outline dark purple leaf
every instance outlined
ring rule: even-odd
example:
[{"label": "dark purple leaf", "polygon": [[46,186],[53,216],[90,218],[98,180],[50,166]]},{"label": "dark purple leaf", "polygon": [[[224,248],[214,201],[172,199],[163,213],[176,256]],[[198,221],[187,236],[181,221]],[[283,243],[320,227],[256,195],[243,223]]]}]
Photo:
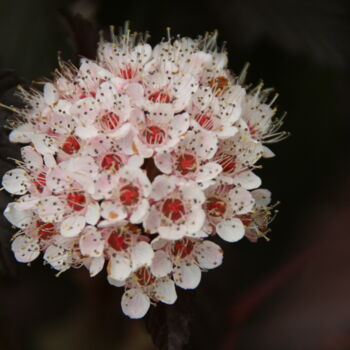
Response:
[{"label": "dark purple leaf", "polygon": [[83,56],[87,58],[94,59],[96,58],[98,38],[98,32],[96,26],[88,20],[84,18],[79,14],[73,14],[67,10],[61,10],[60,14],[67,25],[70,32],[74,47],[77,55]]},{"label": "dark purple leaf", "polygon": [[160,303],[155,307],[151,308],[146,317],[146,327],[152,338],[155,345],[161,350],[181,350],[188,343],[191,330],[191,325],[193,317],[193,313],[191,300],[191,296],[189,291],[182,292],[178,290],[178,299],[174,305],[167,305]]}]

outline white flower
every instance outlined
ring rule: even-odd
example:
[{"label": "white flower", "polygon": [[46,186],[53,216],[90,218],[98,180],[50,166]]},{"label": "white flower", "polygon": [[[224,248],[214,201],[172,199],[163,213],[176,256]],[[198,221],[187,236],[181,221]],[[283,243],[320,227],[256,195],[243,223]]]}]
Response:
[{"label": "white flower", "polygon": [[150,209],[148,216],[144,219],[144,227],[147,232],[154,233],[158,232],[162,238],[174,240],[180,239],[185,236],[194,236],[200,230],[204,223],[205,217],[204,211],[201,207],[205,199],[204,194],[197,184],[191,181],[179,183],[175,176],[160,175],[154,180],[150,197],[154,202]]},{"label": "white flower", "polygon": [[21,89],[24,108],[14,110],[18,115],[9,136],[11,142],[27,144],[21,148],[21,160],[16,161],[16,167],[3,175],[2,188],[18,197],[5,208],[4,217],[19,230],[13,238],[12,249],[17,260],[27,264],[43,253],[43,260],[60,273],[71,268],[85,267],[93,278],[106,266],[108,282],[117,287],[125,287],[121,309],[131,318],[143,317],[151,305],[158,302],[173,304],[177,297],[175,285],[185,289],[195,289],[199,284],[203,273],[222,264],[223,251],[208,238],[216,234],[226,241],[235,242],[245,236],[254,242],[260,237],[266,237],[273,212],[268,189],[260,189],[262,181],[255,172],[257,160],[274,155],[265,144],[277,141],[286,136],[278,130],[283,120],[274,119],[273,99],[268,101],[270,89],[247,88],[243,85],[245,70],[237,77],[227,67],[227,53],[216,46],[217,33],[195,38],[168,38],[152,48],[144,35],[127,31],[108,42],[101,40],[96,61],[82,58],[78,67],[61,61],[53,79],[42,84],[42,91]]}]

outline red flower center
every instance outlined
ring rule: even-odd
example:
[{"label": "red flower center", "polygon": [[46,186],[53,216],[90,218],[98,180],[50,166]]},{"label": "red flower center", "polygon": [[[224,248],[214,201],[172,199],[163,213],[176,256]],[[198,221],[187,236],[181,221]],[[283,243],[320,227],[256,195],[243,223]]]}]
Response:
[{"label": "red flower center", "polygon": [[191,154],[182,154],[184,155],[180,155],[177,159],[177,170],[183,175],[185,175],[191,172],[194,172],[197,168],[197,162],[196,157]]},{"label": "red flower center", "polygon": [[209,215],[216,217],[220,217],[223,216],[226,211],[226,207],[227,207],[226,203],[222,199],[215,197],[210,197],[212,198],[208,198],[206,204],[206,208],[208,211]]},{"label": "red flower center", "polygon": [[129,205],[135,204],[138,200],[139,198],[139,189],[131,184],[123,186],[120,190],[120,200],[123,204],[128,206]]},{"label": "red flower center", "polygon": [[78,211],[82,210],[85,206],[86,200],[85,196],[83,194],[76,192],[72,192],[74,193],[69,193],[67,197],[67,202],[68,206],[72,208],[73,210]]},{"label": "red flower center", "polygon": [[120,74],[123,78],[124,79],[129,79],[133,78],[134,74],[133,70],[129,67],[130,68],[120,69]]},{"label": "red flower center", "polygon": [[184,238],[184,239],[176,241],[173,243],[172,252],[174,256],[178,256],[182,258],[184,258],[190,254],[193,250],[194,246],[193,242],[189,239],[188,238]]},{"label": "red flower center", "polygon": [[252,221],[252,218],[250,214],[243,214],[245,215],[240,215],[239,218],[245,226],[249,226]]},{"label": "red flower center", "polygon": [[212,130],[214,126],[214,123],[211,115],[209,114],[198,114],[195,116],[195,120],[205,129],[208,130]]},{"label": "red flower center", "polygon": [[120,234],[117,232],[112,232],[108,239],[108,242],[109,244],[114,250],[119,251],[125,250],[128,248],[128,244],[126,243],[126,239],[124,235]]},{"label": "red flower center", "polygon": [[248,122],[247,121],[247,125],[249,129],[249,131],[252,137],[254,137],[257,132],[256,125],[252,125]]},{"label": "red flower center", "polygon": [[38,228],[38,231],[37,231],[39,238],[43,240],[47,240],[51,238],[52,236],[56,234],[54,227],[55,226],[51,223],[45,223],[41,221],[38,221],[36,224]]},{"label": "red flower center", "polygon": [[156,92],[151,94],[148,98],[150,101],[160,103],[170,103],[171,101],[171,99],[168,93],[162,91],[158,91]]},{"label": "red flower center", "polygon": [[145,137],[148,144],[159,144],[163,143],[165,137],[165,133],[162,129],[157,126],[153,125],[154,126],[149,126],[144,130],[143,134]]},{"label": "red flower center", "polygon": [[215,77],[214,79],[210,80],[208,84],[212,89],[216,96],[220,96],[228,89],[229,83],[228,79],[227,78],[223,76],[218,76],[220,77]]},{"label": "red flower center", "polygon": [[42,193],[46,184],[46,173],[42,172],[41,172],[33,182],[39,192]]},{"label": "red flower center", "polygon": [[100,118],[101,122],[101,125],[104,130],[113,130],[117,128],[119,124],[120,118],[119,116],[112,112],[109,112],[105,114]]},{"label": "red flower center", "polygon": [[79,151],[80,147],[79,143],[76,137],[72,136],[68,136],[70,137],[67,137],[62,147],[62,150],[66,153],[70,155]]},{"label": "red flower center", "polygon": [[107,154],[103,159],[101,165],[103,169],[108,170],[118,171],[123,163],[122,162],[121,158],[118,155],[114,154]]},{"label": "red flower center", "polygon": [[223,168],[223,172],[232,172],[234,171],[236,166],[236,162],[233,156],[227,154],[223,154],[220,159],[219,163],[222,167]]},{"label": "red flower center", "polygon": [[162,209],[162,213],[167,217],[173,221],[176,221],[180,219],[185,213],[185,211],[184,206],[182,201],[178,199],[167,199],[163,204]]},{"label": "red flower center", "polygon": [[94,98],[96,97],[96,93],[92,91],[92,92],[87,93],[89,94],[87,95],[86,93],[82,93],[80,97],[80,99],[84,99],[84,98],[88,97],[88,95],[89,95],[93,97]]},{"label": "red flower center", "polygon": [[143,267],[136,271],[135,276],[137,280],[137,281],[140,285],[145,286],[152,284],[156,279],[152,274],[148,268]]}]

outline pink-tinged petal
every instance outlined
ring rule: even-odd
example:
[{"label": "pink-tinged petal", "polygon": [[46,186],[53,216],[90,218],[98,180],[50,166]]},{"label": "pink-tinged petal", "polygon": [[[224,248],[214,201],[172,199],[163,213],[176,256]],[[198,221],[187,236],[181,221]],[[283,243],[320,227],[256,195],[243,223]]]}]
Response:
[{"label": "pink-tinged petal", "polygon": [[205,212],[199,207],[195,208],[194,208],[192,212],[187,215],[185,227],[186,227],[186,235],[189,236],[195,237],[198,232],[200,231],[204,224],[206,216]]},{"label": "pink-tinged petal", "polygon": [[132,103],[136,105],[137,106],[141,106],[144,100],[144,90],[141,84],[136,83],[132,83],[127,86],[126,91],[127,95],[129,96],[132,101]]},{"label": "pink-tinged petal", "polygon": [[141,157],[137,155],[134,155],[130,157],[127,162],[127,166],[131,168],[139,168],[143,165],[144,161],[145,160]]},{"label": "pink-tinged petal", "polygon": [[57,166],[57,163],[54,156],[51,154],[46,154],[43,156],[44,160],[45,166],[49,168],[52,168]]},{"label": "pink-tinged petal", "polygon": [[87,98],[81,99],[79,100],[72,106],[71,111],[72,115],[74,116],[77,123],[77,124],[86,126],[94,123],[99,112],[100,107],[94,98],[89,97]]},{"label": "pink-tinged petal", "polygon": [[62,200],[55,196],[49,196],[45,198],[40,200],[36,208],[38,214],[41,220],[45,222],[58,222],[62,220],[64,215],[65,205],[65,204]]},{"label": "pink-tinged petal", "polygon": [[53,244],[46,249],[43,259],[47,262],[55,269],[60,271],[64,271],[69,269],[70,268],[71,256],[70,252],[62,246]]},{"label": "pink-tinged petal", "polygon": [[122,206],[116,203],[108,201],[104,201],[101,205],[101,216],[111,223],[115,223],[119,222],[123,220],[127,217],[127,214]]},{"label": "pink-tinged petal", "polygon": [[129,133],[131,129],[131,125],[130,123],[126,123],[121,126],[121,127],[110,133],[108,135],[115,140],[117,140],[126,137]]},{"label": "pink-tinged petal", "polygon": [[5,173],[2,179],[2,185],[4,189],[8,192],[12,194],[18,195],[22,195],[26,193],[29,186],[30,186],[31,182],[25,170],[20,168],[16,168],[8,171]]},{"label": "pink-tinged petal", "polygon": [[58,149],[57,144],[53,138],[47,135],[43,134],[34,134],[36,135],[32,135],[31,139],[33,143],[35,148],[39,153],[44,154],[54,154]]},{"label": "pink-tinged petal", "polygon": [[212,269],[217,267],[221,265],[222,264],[223,256],[223,251],[220,246],[210,241],[206,240],[197,245],[195,248],[196,255],[196,259],[199,264],[200,267],[204,269]]},{"label": "pink-tinged petal", "polygon": [[210,162],[205,164],[201,167],[196,179],[197,182],[205,182],[210,180],[216,177],[220,174],[222,170],[222,166],[214,162]]},{"label": "pink-tinged petal", "polygon": [[233,184],[238,185],[248,190],[254,189],[259,187],[262,183],[260,178],[251,171],[245,171],[233,177]]},{"label": "pink-tinged petal", "polygon": [[234,136],[238,132],[238,128],[234,126],[226,125],[222,127],[221,128],[217,133],[217,137],[221,139],[226,139]]},{"label": "pink-tinged petal", "polygon": [[271,201],[271,193],[269,190],[265,189],[258,189],[251,192],[252,195],[255,200],[256,206],[258,208],[265,207],[269,205]]},{"label": "pink-tinged petal", "polygon": [[165,197],[170,193],[173,192],[176,187],[177,182],[177,178],[174,176],[158,175],[154,180],[152,184],[152,191],[150,195],[150,198],[155,200],[157,201]]},{"label": "pink-tinged petal", "polygon": [[99,202],[95,202],[90,204],[87,206],[86,214],[85,215],[86,223],[90,225],[96,225],[100,218],[100,207],[98,203]]},{"label": "pink-tinged petal", "polygon": [[190,136],[188,137],[192,139],[190,145],[194,150],[196,155],[201,158],[206,159],[210,159],[214,156],[217,151],[218,147],[218,141],[216,136],[214,133],[206,131],[207,130],[201,130],[198,127],[194,129],[200,130]]},{"label": "pink-tinged petal", "polygon": [[231,218],[233,219],[228,219],[222,221],[216,225],[216,233],[224,240],[230,242],[236,242],[243,238],[245,233],[245,229],[243,223],[237,218]]},{"label": "pink-tinged petal", "polygon": [[73,216],[66,219],[61,223],[60,232],[63,237],[75,237],[84,229],[86,222],[84,217],[82,216]]},{"label": "pink-tinged petal", "polygon": [[131,250],[131,257],[132,267],[133,271],[137,270],[138,268],[147,265],[145,266],[149,266],[151,265],[154,254],[152,247],[149,243],[141,241],[136,244]]},{"label": "pink-tinged petal", "polygon": [[148,233],[156,233],[160,224],[161,220],[161,215],[157,209],[156,207],[152,206],[150,209],[148,214],[145,219],[143,223],[144,230]]},{"label": "pink-tinged petal", "polygon": [[101,256],[103,252],[104,246],[104,240],[101,236],[101,233],[95,229],[91,227],[87,232],[83,233],[81,237],[80,238],[79,244],[82,255],[91,257],[96,258]]},{"label": "pink-tinged petal", "polygon": [[68,173],[64,170],[59,168],[54,168],[48,172],[46,176],[46,186],[55,194],[61,193],[69,189],[71,185],[71,181],[69,181]]},{"label": "pink-tinged petal", "polygon": [[51,83],[46,83],[44,86],[43,92],[44,98],[44,102],[48,105],[52,105],[56,102],[58,101],[59,94],[55,86]]},{"label": "pink-tinged petal", "polygon": [[154,288],[155,296],[156,298],[164,303],[169,304],[174,304],[177,298],[177,296],[174,282],[169,279],[165,279],[167,280],[162,280],[156,283],[155,287]]},{"label": "pink-tinged petal", "polygon": [[188,113],[183,113],[173,117],[170,121],[168,131],[170,136],[175,139],[185,134],[188,129],[190,125],[190,118]]},{"label": "pink-tinged petal", "polygon": [[132,264],[130,260],[126,257],[122,255],[117,253],[115,256],[112,256],[109,262],[108,267],[108,274],[111,278],[115,280],[122,281],[126,280],[128,278],[132,271]]},{"label": "pink-tinged petal", "polygon": [[167,153],[158,153],[160,154],[156,154],[154,158],[154,162],[158,169],[165,174],[170,174],[172,171],[172,157]]},{"label": "pink-tinged petal", "polygon": [[96,93],[96,101],[98,101],[102,107],[103,108],[107,110],[111,110],[113,108],[115,101],[116,103],[116,98],[118,93],[115,87],[112,83],[108,82],[103,82],[99,87]]},{"label": "pink-tinged petal", "polygon": [[27,227],[32,221],[33,215],[33,211],[31,210],[20,210],[15,207],[16,203],[12,202],[7,205],[7,206],[4,212],[4,215],[7,220],[13,225],[18,228],[23,229]]},{"label": "pink-tinged petal", "polygon": [[36,152],[34,148],[30,146],[26,146],[21,148],[21,156],[26,165],[29,169],[38,169],[42,168],[43,164],[43,160],[41,155],[40,154]]},{"label": "pink-tinged petal", "polygon": [[75,129],[75,135],[84,140],[98,136],[98,129],[93,125],[90,125],[86,126],[80,126]]},{"label": "pink-tinged petal", "polygon": [[185,183],[180,187],[180,190],[182,194],[183,199],[189,202],[193,205],[199,206],[204,203],[205,199],[205,197],[204,193],[196,183],[192,181],[189,181]]},{"label": "pink-tinged petal", "polygon": [[9,136],[9,138],[10,142],[15,143],[27,143],[31,142],[32,138],[36,131],[33,125],[29,123],[26,123],[19,126],[12,130]]},{"label": "pink-tinged petal", "polygon": [[144,158],[150,158],[154,154],[154,150],[150,148],[146,145],[142,143],[139,139],[140,138],[135,138],[132,143],[132,154],[136,153],[137,154]]},{"label": "pink-tinged petal", "polygon": [[89,176],[93,177],[98,173],[99,169],[99,168],[94,159],[90,156],[80,156],[82,157],[71,158],[68,160],[60,163],[60,166],[68,171],[72,173],[76,173],[89,174]]},{"label": "pink-tinged petal", "polygon": [[135,289],[130,289],[123,294],[121,302],[122,310],[124,314],[133,319],[140,319],[146,314],[149,309],[150,305],[150,301],[149,297],[139,290]]},{"label": "pink-tinged petal", "polygon": [[125,285],[125,279],[124,281],[120,281],[112,278],[111,276],[107,276],[107,279],[109,283],[110,284],[116,287],[121,287]]},{"label": "pink-tinged petal", "polygon": [[104,266],[105,260],[104,255],[97,257],[91,259],[89,265],[89,269],[90,277],[94,277],[100,272],[101,272]]},{"label": "pink-tinged petal", "polygon": [[149,203],[148,200],[144,199],[143,199],[134,211],[130,217],[130,222],[134,224],[137,224],[142,223],[148,212],[149,207]]},{"label": "pink-tinged petal", "polygon": [[152,274],[156,277],[164,277],[168,275],[168,274],[172,272],[173,265],[168,254],[164,251],[163,250],[159,250],[154,253],[154,255],[151,266],[151,270]]},{"label": "pink-tinged petal", "polygon": [[151,243],[152,247],[155,251],[164,248],[169,242],[170,241],[161,238],[159,235],[158,237],[154,238]]},{"label": "pink-tinged petal", "polygon": [[275,157],[275,153],[269,148],[263,145],[262,147],[263,153],[262,152],[262,157],[267,158],[271,158]]},{"label": "pink-tinged petal", "polygon": [[174,224],[165,226],[160,226],[158,229],[159,236],[164,239],[171,240],[177,240],[183,238],[188,232],[187,222],[186,224],[178,225]]},{"label": "pink-tinged petal", "polygon": [[177,98],[173,105],[176,112],[179,112],[187,108],[191,100],[192,94],[194,94],[196,91],[198,87],[198,83],[194,77],[190,74],[185,74],[180,80],[177,84],[175,84],[177,91]]},{"label": "pink-tinged petal", "polygon": [[[68,101],[64,99],[60,99],[57,103],[53,108],[54,114],[57,115],[61,115],[59,116],[65,117],[66,120],[70,120],[70,114],[72,106],[71,102]],[[60,119],[64,122],[64,118]],[[49,112],[49,109],[48,110]]]},{"label": "pink-tinged petal", "polygon": [[25,235],[21,235],[16,237],[12,243],[11,248],[14,253],[16,260],[23,263],[28,263],[34,260],[39,256],[40,252],[40,247],[37,239]]},{"label": "pink-tinged petal", "polygon": [[245,189],[241,187],[235,187],[228,193],[228,197],[230,202],[230,204],[232,211],[236,214],[243,214],[247,213],[251,211],[254,205],[255,201],[250,192]]},{"label": "pink-tinged petal", "polygon": [[108,175],[110,174],[101,174],[96,183],[95,184],[96,191],[93,195],[94,200],[99,200],[107,198],[110,198],[112,194],[115,182],[115,181],[119,181],[113,176]]},{"label": "pink-tinged petal", "polygon": [[173,277],[176,284],[178,286],[184,289],[194,289],[199,285],[201,278],[201,271],[199,267],[197,265],[193,264],[183,261],[181,264],[174,267]]},{"label": "pink-tinged petal", "polygon": [[29,194],[27,195],[22,196],[15,202],[14,207],[15,209],[20,210],[34,209],[37,205],[37,204],[40,200],[40,198],[35,198]]}]

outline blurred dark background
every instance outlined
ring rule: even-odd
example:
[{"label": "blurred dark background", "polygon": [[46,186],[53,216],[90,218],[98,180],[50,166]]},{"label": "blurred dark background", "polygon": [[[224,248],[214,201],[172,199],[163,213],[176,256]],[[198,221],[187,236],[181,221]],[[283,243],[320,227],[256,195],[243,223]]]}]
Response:
[{"label": "blurred dark background", "polygon": [[[0,0],[0,102],[13,101],[12,93],[16,84],[50,75],[57,65],[57,52],[61,50],[63,59],[75,59],[80,55],[93,55],[97,29],[106,29],[111,23],[118,27],[129,19],[133,30],[151,32],[151,42],[156,43],[164,36],[167,25],[174,33],[192,37],[218,28],[221,42],[226,41],[232,70],[238,73],[246,61],[251,63],[247,82],[256,83],[261,79],[280,94],[277,103],[280,112],[289,111],[283,128],[291,133],[291,138],[271,147],[278,156],[263,163],[264,167],[259,173],[263,179],[263,186],[271,190],[275,201],[280,200],[279,213],[273,224],[269,242],[261,240],[256,245],[244,240],[236,244],[222,244],[225,253],[223,266],[204,275],[200,287],[194,291],[182,293],[174,306],[153,308],[145,320],[133,321],[123,316],[119,306],[121,291],[108,285],[103,274],[92,280],[84,270],[70,271],[57,278],[52,271],[38,260],[31,268],[16,263],[8,250],[9,227],[1,220],[0,301],[0,350],[112,349],[125,350],[177,349],[264,350],[350,350],[350,158],[349,67],[350,49],[349,2],[339,0],[304,0],[186,1],[52,0]],[[6,133],[2,130],[0,144],[1,172],[13,166],[5,157],[16,155],[17,149],[6,144]],[[9,198],[1,192],[1,208]]]}]

